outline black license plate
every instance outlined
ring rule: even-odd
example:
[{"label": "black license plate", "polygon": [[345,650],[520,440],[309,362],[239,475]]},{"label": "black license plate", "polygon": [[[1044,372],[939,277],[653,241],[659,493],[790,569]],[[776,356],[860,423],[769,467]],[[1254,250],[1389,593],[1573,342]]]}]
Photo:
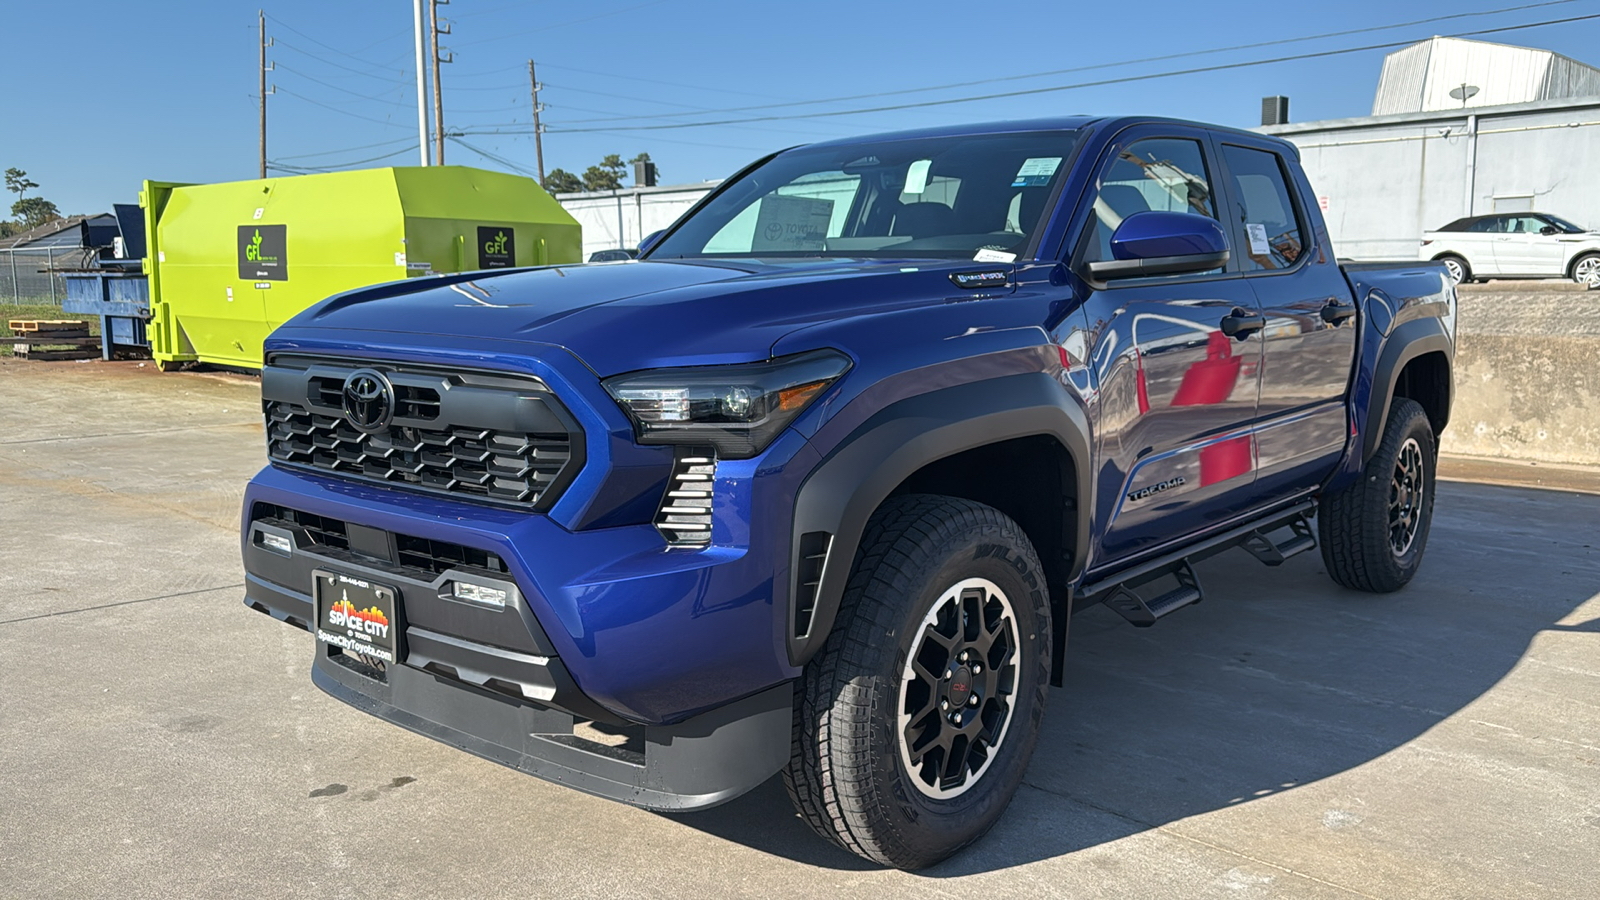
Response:
[{"label": "black license plate", "polygon": [[394,588],[376,583],[359,576],[319,570],[313,573],[313,592],[317,618],[316,636],[318,640],[344,651],[362,655],[385,665],[395,664],[397,651],[397,593]]}]

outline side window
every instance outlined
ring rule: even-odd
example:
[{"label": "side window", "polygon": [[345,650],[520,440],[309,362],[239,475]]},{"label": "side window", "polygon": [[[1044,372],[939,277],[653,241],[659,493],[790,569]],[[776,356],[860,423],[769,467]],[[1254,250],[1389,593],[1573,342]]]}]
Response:
[{"label": "side window", "polygon": [[1145,210],[1192,212],[1216,218],[1213,195],[1201,145],[1197,141],[1171,138],[1151,138],[1137,141],[1120,150],[1117,157],[1102,174],[1088,227],[1089,233],[1083,261],[1089,262],[1112,259],[1110,241],[1114,231],[1128,215]]},{"label": "side window", "polygon": [[1225,144],[1222,151],[1233,180],[1234,214],[1247,240],[1240,263],[1245,272],[1289,268],[1302,256],[1306,247],[1305,232],[1293,204],[1280,157],[1275,153]]},{"label": "side window", "polygon": [[1487,217],[1476,221],[1471,224],[1467,230],[1476,233],[1496,233],[1502,230],[1503,218],[1499,217]]}]

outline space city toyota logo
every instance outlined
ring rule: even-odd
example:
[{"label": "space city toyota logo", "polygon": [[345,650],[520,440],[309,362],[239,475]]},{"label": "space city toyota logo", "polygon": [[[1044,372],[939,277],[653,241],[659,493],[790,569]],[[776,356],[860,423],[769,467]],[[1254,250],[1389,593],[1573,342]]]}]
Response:
[{"label": "space city toyota logo", "polygon": [[368,432],[375,432],[387,428],[394,414],[394,393],[392,387],[382,373],[368,369],[362,369],[350,374],[344,382],[342,392],[342,404],[346,419],[357,429]]},{"label": "space city toyota logo", "polygon": [[365,609],[359,609],[348,600],[340,600],[330,607],[327,614],[328,624],[334,627],[347,629],[355,634],[385,640],[388,636],[390,622],[385,613],[375,606]]}]

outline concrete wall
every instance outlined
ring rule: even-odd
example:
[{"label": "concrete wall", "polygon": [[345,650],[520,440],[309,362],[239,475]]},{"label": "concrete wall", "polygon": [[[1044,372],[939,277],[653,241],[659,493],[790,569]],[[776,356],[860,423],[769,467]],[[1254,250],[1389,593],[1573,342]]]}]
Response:
[{"label": "concrete wall", "polygon": [[1445,453],[1555,463],[1600,465],[1600,292],[1582,290],[1571,284],[1492,282],[1485,285],[1463,286],[1461,293],[1454,404],[1451,421],[1440,446]]},{"label": "concrete wall", "polygon": [[1417,258],[1421,234],[1465,215],[1533,209],[1560,215],[1586,227],[1600,227],[1600,179],[1588,175],[1600,153],[1600,96],[1583,100],[1551,101],[1453,111],[1418,113],[1271,126],[1261,129],[1297,144],[1312,186],[1322,200],[1337,254],[1354,259]]},{"label": "concrete wall", "polygon": [[616,192],[559,194],[555,197],[568,212],[578,220],[583,230],[583,254],[585,261],[595,251],[605,249],[634,249],[644,236],[668,226],[719,183],[714,181],[698,184],[621,190]]}]

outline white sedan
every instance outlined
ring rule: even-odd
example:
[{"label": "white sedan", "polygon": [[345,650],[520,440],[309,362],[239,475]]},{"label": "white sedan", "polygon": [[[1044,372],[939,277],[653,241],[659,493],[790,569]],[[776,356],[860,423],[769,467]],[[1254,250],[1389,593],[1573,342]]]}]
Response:
[{"label": "white sedan", "polygon": [[1455,281],[1495,278],[1569,278],[1588,285],[1600,285],[1600,232],[1584,228],[1553,215],[1531,212],[1468,216],[1422,236],[1420,258],[1444,262]]}]

